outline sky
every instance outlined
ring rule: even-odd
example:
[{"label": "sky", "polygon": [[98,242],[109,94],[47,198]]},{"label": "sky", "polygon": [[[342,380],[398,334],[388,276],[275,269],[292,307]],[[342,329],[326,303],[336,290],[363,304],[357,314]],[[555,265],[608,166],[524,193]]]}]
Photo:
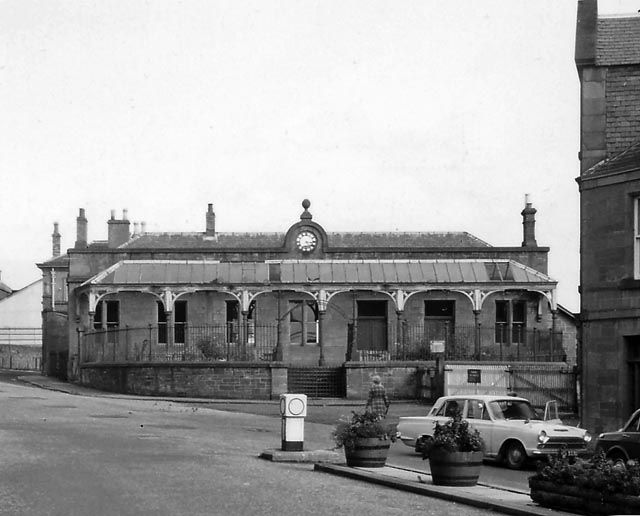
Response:
[{"label": "sky", "polygon": [[[59,222],[63,251],[75,245],[77,209],[86,209],[90,240],[106,240],[110,211],[127,209],[130,221],[146,221],[147,231],[204,231],[207,203],[214,204],[217,231],[285,231],[300,218],[302,199],[310,198],[312,218],[328,231],[466,231],[495,246],[521,246],[524,194],[529,194],[536,210],[536,239],[540,246],[549,246],[549,275],[558,282],[558,303],[573,311],[579,311],[579,196],[575,179],[579,173],[579,83],[574,61],[576,0],[539,0],[322,0],[0,0],[0,266],[2,281],[16,290],[41,277],[35,264],[51,257],[53,222]],[[638,12],[640,0],[600,1],[600,13]]]}]

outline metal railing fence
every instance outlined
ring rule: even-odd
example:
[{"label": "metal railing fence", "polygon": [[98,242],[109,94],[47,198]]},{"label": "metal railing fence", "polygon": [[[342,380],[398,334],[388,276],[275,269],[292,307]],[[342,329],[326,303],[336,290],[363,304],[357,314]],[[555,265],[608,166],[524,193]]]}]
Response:
[{"label": "metal railing fence", "polygon": [[212,325],[198,325],[184,324],[172,334],[165,325],[149,325],[145,327],[129,327],[90,331],[80,333],[81,344],[80,363],[123,362],[127,363],[188,361],[195,362],[230,361],[245,361],[256,362],[273,360],[277,341],[277,325],[268,325],[248,324],[243,328],[237,323]]},{"label": "metal railing fence", "polygon": [[[443,345],[445,360],[506,361],[555,362],[566,360],[566,353],[563,347],[563,331],[532,329],[520,327],[507,328],[500,326],[495,327],[475,326],[459,326],[445,327],[420,324],[414,325],[402,324],[400,339],[394,338],[389,348],[391,360],[431,360],[435,357],[432,351],[434,346]],[[392,337],[397,337],[397,328],[392,330]]]}]

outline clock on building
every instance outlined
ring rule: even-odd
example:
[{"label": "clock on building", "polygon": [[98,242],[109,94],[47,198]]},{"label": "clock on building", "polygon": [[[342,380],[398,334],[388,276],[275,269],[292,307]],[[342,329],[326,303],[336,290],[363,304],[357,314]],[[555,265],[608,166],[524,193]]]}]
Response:
[{"label": "clock on building", "polygon": [[315,234],[307,230],[302,230],[298,235],[296,239],[296,244],[299,250],[305,252],[309,252],[316,248],[317,242],[317,238]]}]

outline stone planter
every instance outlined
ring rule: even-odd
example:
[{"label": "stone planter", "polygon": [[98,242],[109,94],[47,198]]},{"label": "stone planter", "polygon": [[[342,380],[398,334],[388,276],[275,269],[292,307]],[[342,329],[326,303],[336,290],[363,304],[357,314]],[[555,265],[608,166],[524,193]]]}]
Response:
[{"label": "stone planter", "polygon": [[381,467],[385,466],[386,461],[391,442],[389,439],[375,438],[361,438],[356,440],[353,447],[345,445],[344,448],[347,465],[353,467]]},{"label": "stone planter", "polygon": [[483,457],[483,451],[469,452],[448,452],[440,448],[430,450],[429,459],[432,478],[434,485],[453,486],[472,486],[477,484],[481,469]]},{"label": "stone planter", "polygon": [[636,496],[619,494],[611,495],[606,495],[599,491],[584,488],[570,485],[557,485],[550,482],[532,479],[528,480],[531,490],[530,495],[533,501],[544,507],[583,514],[593,515],[640,514],[640,497]]}]

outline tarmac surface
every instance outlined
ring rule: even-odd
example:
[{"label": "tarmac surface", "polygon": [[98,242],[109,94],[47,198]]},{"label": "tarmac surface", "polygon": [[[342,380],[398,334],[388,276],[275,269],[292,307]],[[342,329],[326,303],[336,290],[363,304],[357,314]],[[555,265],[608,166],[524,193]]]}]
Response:
[{"label": "tarmac surface", "polygon": [[[470,487],[450,487],[433,485],[430,474],[389,464],[381,468],[362,468],[346,467],[340,455],[328,455],[322,450],[306,452],[304,456],[297,452],[284,452],[276,450],[262,451],[262,457],[275,462],[315,462],[314,470],[320,473],[336,475],[360,481],[383,486],[502,513],[516,515],[554,515],[563,516],[571,513],[543,508],[532,501],[527,490],[507,489],[500,486],[480,483]],[[264,400],[216,400],[197,398],[148,397],[108,393],[80,386],[37,374],[25,374],[17,377],[19,381],[43,388],[75,395],[109,397],[125,399],[137,399],[166,400],[178,403],[222,405],[233,405],[232,410],[242,412],[244,407],[246,412],[255,413],[256,405],[265,405]],[[343,410],[355,404],[342,400],[309,400],[310,405],[333,406]],[[267,402],[270,406],[276,402]],[[334,417],[330,409],[330,417]]]}]

